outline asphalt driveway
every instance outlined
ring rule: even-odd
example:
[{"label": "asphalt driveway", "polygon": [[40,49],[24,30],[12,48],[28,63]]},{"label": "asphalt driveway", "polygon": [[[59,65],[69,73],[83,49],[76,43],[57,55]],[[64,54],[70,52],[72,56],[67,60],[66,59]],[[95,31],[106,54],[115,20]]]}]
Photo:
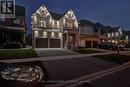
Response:
[{"label": "asphalt driveway", "polygon": [[44,57],[57,56],[61,56],[74,55],[78,55],[79,53],[71,51],[72,50],[68,50],[60,48],[37,48],[39,49],[35,49],[39,57]]}]

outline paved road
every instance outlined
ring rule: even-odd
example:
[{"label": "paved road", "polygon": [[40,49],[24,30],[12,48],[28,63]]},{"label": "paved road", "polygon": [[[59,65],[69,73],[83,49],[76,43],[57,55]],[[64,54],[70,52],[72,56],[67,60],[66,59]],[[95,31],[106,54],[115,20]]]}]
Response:
[{"label": "paved road", "polygon": [[44,66],[47,68],[48,74],[50,78],[51,81],[60,81],[69,80],[82,76],[89,74],[90,74],[100,71],[108,69],[119,65],[113,63],[102,60],[92,57],[81,57],[83,58],[67,59],[57,60],[51,61],[47,61],[43,62]]},{"label": "paved road", "polygon": [[130,68],[128,68],[126,69],[112,74],[99,79],[92,81],[92,83],[90,83],[94,86],[92,87],[130,87],[130,75],[129,77],[130,72]]}]

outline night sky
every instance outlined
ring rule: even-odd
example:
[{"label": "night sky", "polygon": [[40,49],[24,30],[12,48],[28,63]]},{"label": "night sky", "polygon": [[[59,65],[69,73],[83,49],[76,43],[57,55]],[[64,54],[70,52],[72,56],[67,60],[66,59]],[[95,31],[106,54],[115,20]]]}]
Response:
[{"label": "night sky", "polygon": [[124,29],[130,30],[130,0],[16,0],[16,4],[27,7],[26,8],[26,17],[27,29],[28,33],[31,33],[30,22],[31,24],[30,18],[31,20],[31,16],[40,6],[44,4],[50,12],[51,11],[61,13],[63,13],[69,9],[71,9],[70,8],[74,10],[76,17],[77,15],[78,20],[82,19],[86,19],[91,21],[95,23],[98,22],[99,22],[107,26],[119,26],[123,28]]}]

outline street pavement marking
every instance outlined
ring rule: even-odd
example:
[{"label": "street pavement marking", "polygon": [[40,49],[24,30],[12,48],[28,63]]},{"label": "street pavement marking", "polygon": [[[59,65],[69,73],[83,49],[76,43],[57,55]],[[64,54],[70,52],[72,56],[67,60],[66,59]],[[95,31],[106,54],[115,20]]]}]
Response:
[{"label": "street pavement marking", "polygon": [[84,82],[92,83],[91,82],[92,80],[96,80],[97,79],[111,74],[125,69],[130,67],[130,62],[129,62],[127,63],[126,63],[122,65],[109,69],[95,73],[81,77],[71,80],[66,81],[66,82],[53,85],[48,86],[50,85],[44,87],[75,87],[82,84]]}]

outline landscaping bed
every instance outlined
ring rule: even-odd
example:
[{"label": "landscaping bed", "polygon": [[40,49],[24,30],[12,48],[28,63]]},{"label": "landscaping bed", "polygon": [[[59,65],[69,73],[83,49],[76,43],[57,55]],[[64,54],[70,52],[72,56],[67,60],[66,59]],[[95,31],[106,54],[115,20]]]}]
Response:
[{"label": "landscaping bed", "polygon": [[100,59],[107,60],[105,61],[109,61],[119,64],[124,64],[125,62],[129,62],[130,60],[130,56],[124,55],[113,54],[110,54],[106,55],[100,55],[94,56]]},{"label": "landscaping bed", "polygon": [[35,50],[33,49],[17,49],[13,50],[0,50],[0,60],[10,59],[23,58],[29,58],[38,57],[38,56]]},{"label": "landscaping bed", "polygon": [[102,53],[102,51],[95,50],[89,49],[85,48],[87,49],[78,49],[73,51],[80,53],[81,54],[87,54],[98,53]]}]

